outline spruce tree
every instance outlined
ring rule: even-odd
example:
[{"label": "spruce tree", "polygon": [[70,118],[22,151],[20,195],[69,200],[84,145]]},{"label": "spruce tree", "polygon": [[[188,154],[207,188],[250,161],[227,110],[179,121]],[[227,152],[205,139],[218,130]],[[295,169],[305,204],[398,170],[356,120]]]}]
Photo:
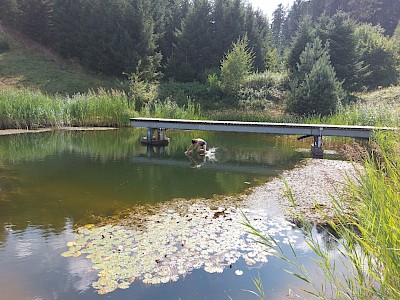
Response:
[{"label": "spruce tree", "polygon": [[234,42],[239,38],[244,35],[244,26],[245,18],[243,5],[240,0],[216,0],[213,5],[212,20],[213,27],[212,30],[212,50],[213,56],[209,58],[213,61],[212,65],[217,67],[221,58],[230,48],[233,42]]},{"label": "spruce tree", "polygon": [[316,27],[316,33],[323,42],[329,41],[330,57],[331,63],[335,70],[338,80],[343,81],[343,86],[346,91],[357,91],[360,87],[360,79],[363,75],[364,71],[362,65],[356,52],[356,39],[354,33],[355,27],[354,22],[349,19],[348,15],[342,13],[338,13],[332,17],[328,17],[327,15],[322,15],[318,20]]},{"label": "spruce tree", "polygon": [[189,82],[200,79],[203,70],[213,67],[212,61],[208,58],[213,57],[213,50],[211,41],[213,41],[212,11],[211,4],[206,0],[195,0],[190,7],[182,26],[182,30],[177,32],[177,42],[173,51],[173,56],[169,59],[166,70],[167,76],[181,82]]},{"label": "spruce tree", "polygon": [[361,59],[367,67],[367,73],[363,78],[362,82],[364,86],[373,89],[382,86],[388,86],[392,84],[396,84],[398,80],[398,73],[396,69],[396,45],[387,37],[383,34],[383,30],[381,27],[364,24],[358,26],[356,30],[357,44],[357,52]]},{"label": "spruce tree", "polygon": [[12,27],[16,26],[16,23],[18,19],[18,5],[17,0],[4,0],[0,1],[0,21],[4,24]]},{"label": "spruce tree", "polygon": [[85,29],[83,24],[85,8],[84,3],[80,0],[54,0],[53,12],[54,20],[54,27],[55,45],[58,52],[65,58],[79,58],[82,54],[81,43],[83,43],[82,33]]},{"label": "spruce tree", "polygon": [[305,48],[308,43],[312,42],[315,37],[315,32],[313,28],[311,18],[307,16],[300,22],[299,27],[291,43],[288,52],[287,63],[289,70],[295,70],[300,58],[301,53],[303,52]]},{"label": "spruce tree", "polygon": [[50,45],[53,41],[53,34],[52,36],[53,24],[52,16],[53,10],[53,0],[20,0],[18,9],[20,10],[18,22],[17,26],[19,30],[20,30],[31,39],[40,43]]},{"label": "spruce tree", "polygon": [[274,40],[279,50],[282,50],[284,43],[284,26],[285,22],[286,14],[285,10],[282,4],[279,4],[277,8],[273,13],[271,28]]},{"label": "spruce tree", "polygon": [[308,44],[300,57],[300,61],[297,66],[297,70],[292,77],[292,84],[288,99],[288,103],[287,107],[289,111],[298,115],[327,115],[335,112],[341,100],[344,96],[341,82],[337,80],[335,72],[330,62],[329,53],[329,46],[328,42],[323,48],[321,40],[317,37],[313,42]]},{"label": "spruce tree", "polygon": [[270,54],[276,50],[275,44],[273,40],[272,32],[269,26],[268,20],[266,16],[259,10],[254,11],[250,4],[246,9],[245,21],[246,31],[246,35],[248,39],[248,48],[253,52],[254,56],[254,67],[256,71],[262,72],[271,67],[273,61],[269,60],[267,64],[267,56],[269,52]]}]

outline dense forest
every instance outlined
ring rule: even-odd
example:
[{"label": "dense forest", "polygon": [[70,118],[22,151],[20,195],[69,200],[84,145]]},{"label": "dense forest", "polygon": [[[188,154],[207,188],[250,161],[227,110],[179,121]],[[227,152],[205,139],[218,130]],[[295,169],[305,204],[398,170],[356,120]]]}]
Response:
[{"label": "dense forest", "polygon": [[[259,10],[254,9],[247,1],[241,0],[2,0],[0,6],[0,19],[3,25],[23,33],[32,39],[52,49],[66,59],[77,61],[89,69],[108,76],[129,77],[133,84],[133,89],[148,89],[143,83],[156,82],[182,83],[181,89],[201,89],[193,98],[228,99],[250,98],[260,91],[270,73],[284,74],[288,110],[298,114],[330,114],[341,102],[348,101],[351,92],[390,86],[399,81],[400,41],[400,2],[396,0],[296,0],[291,7],[277,6],[271,21]],[[250,86],[252,91],[243,89],[243,82],[253,75]],[[160,91],[168,97],[171,91]],[[172,87],[164,86],[164,90]]]}]

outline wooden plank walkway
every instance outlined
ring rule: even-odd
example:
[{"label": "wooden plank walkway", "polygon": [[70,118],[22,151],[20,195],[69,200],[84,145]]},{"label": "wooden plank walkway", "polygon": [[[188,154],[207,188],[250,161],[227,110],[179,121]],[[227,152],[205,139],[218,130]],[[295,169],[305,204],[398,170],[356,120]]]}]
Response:
[{"label": "wooden plank walkway", "polygon": [[152,129],[164,128],[167,129],[192,130],[220,131],[231,132],[242,132],[286,135],[319,136],[333,136],[369,139],[375,130],[394,130],[394,128],[365,126],[350,126],[319,124],[306,124],[284,123],[249,122],[227,121],[194,120],[174,119],[147,118],[130,118],[131,127],[140,127]]}]

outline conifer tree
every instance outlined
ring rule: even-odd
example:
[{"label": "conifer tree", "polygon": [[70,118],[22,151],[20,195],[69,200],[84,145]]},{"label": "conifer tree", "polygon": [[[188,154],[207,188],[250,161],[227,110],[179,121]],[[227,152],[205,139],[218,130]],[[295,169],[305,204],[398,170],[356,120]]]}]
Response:
[{"label": "conifer tree", "polygon": [[[246,36],[248,40],[248,47],[252,52],[254,56],[254,67],[256,71],[262,72],[266,70],[270,66],[267,62],[267,57],[268,53],[273,53],[276,49],[275,44],[273,40],[272,32],[269,26],[268,19],[264,16],[260,10],[254,11],[250,4],[246,9],[245,21],[246,29]],[[269,62],[272,63],[271,59]]]},{"label": "conifer tree", "polygon": [[176,32],[181,31],[182,27],[182,21],[186,16],[188,9],[189,4],[187,0],[182,1],[180,0],[168,0],[163,2],[164,8],[165,9],[164,16],[164,20],[163,31],[160,35],[158,39],[158,48],[162,55],[162,67],[166,67],[165,66],[168,60],[173,54],[174,45],[176,45],[177,41],[177,37]]},{"label": "conifer tree", "polygon": [[12,27],[16,26],[16,24],[18,17],[18,5],[17,0],[4,0],[0,1],[0,21],[4,24]]},{"label": "conifer tree", "polygon": [[282,50],[284,43],[284,26],[285,22],[286,14],[285,10],[282,4],[279,4],[277,8],[273,13],[271,28],[275,43],[277,45],[278,49]]},{"label": "conifer tree", "polygon": [[398,81],[398,74],[396,68],[396,45],[387,37],[383,34],[383,30],[381,27],[364,24],[358,26],[356,30],[357,41],[357,52],[361,59],[367,67],[368,73],[363,78],[363,85],[372,89],[381,86],[387,86],[394,84]]},{"label": "conifer tree", "polygon": [[288,111],[300,115],[327,115],[335,112],[341,100],[344,96],[342,85],[337,79],[334,69],[330,63],[329,54],[329,46],[327,42],[324,48],[321,41],[317,36],[313,42],[308,44],[300,57],[300,62],[297,66],[297,70],[292,77],[292,84],[287,105]]},{"label": "conifer tree", "polygon": [[216,0],[213,5],[212,20],[213,27],[212,32],[212,50],[213,56],[209,58],[213,60],[212,65],[217,67],[221,59],[230,48],[233,42],[245,34],[244,26],[245,20],[244,8],[241,0]]},{"label": "conifer tree", "polygon": [[316,27],[316,35],[324,42],[329,41],[330,57],[331,63],[335,70],[338,80],[343,81],[343,87],[348,91],[355,91],[359,89],[360,85],[360,78],[363,76],[364,72],[362,65],[356,53],[356,39],[354,33],[354,22],[349,19],[348,15],[342,13],[338,13],[332,17],[328,17],[327,15],[322,15],[318,20]]},{"label": "conifer tree", "polygon": [[311,18],[307,16],[300,22],[299,27],[297,31],[295,36],[292,41],[288,51],[287,65],[290,70],[295,70],[299,61],[301,53],[304,51],[305,47],[308,43],[312,42],[315,37],[315,32],[313,29]]},{"label": "conifer tree", "polygon": [[53,24],[52,16],[53,4],[53,0],[20,0],[18,9],[20,10],[18,21],[18,29],[22,31],[26,35],[33,40],[43,44],[51,44],[53,36],[52,34]]},{"label": "conifer tree", "polygon": [[61,55],[66,58],[80,58],[82,50],[80,45],[83,41],[82,32],[85,31],[83,22],[86,9],[86,6],[84,2],[80,0],[54,0],[53,11],[55,44],[56,48]]},{"label": "conifer tree", "polygon": [[201,71],[213,67],[212,62],[209,58],[213,56],[212,42],[213,40],[212,35],[213,31],[212,20],[212,9],[208,0],[195,0],[191,6],[183,22],[181,31],[178,31],[177,38],[177,42],[175,47],[173,56],[169,59],[166,71],[167,77],[176,79],[177,81],[184,82],[188,82],[201,79]]},{"label": "conifer tree", "polygon": [[304,0],[295,0],[288,13],[283,25],[283,43],[286,48],[289,44],[292,38],[298,30],[299,24],[302,18],[302,1]]}]

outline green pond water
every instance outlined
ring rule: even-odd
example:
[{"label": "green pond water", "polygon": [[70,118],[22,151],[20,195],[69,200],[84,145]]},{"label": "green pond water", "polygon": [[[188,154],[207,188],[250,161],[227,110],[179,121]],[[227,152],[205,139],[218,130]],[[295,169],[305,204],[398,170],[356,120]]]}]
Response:
[{"label": "green pond water", "polygon": [[[283,271],[284,263],[270,255],[269,249],[261,248],[244,234],[245,228],[237,221],[240,216],[240,202],[229,204],[217,201],[222,196],[236,197],[250,187],[259,185],[278,175],[279,171],[292,168],[305,157],[309,157],[309,141],[300,143],[293,138],[267,135],[180,131],[168,131],[171,144],[164,148],[151,148],[141,145],[139,140],[146,132],[137,128],[105,131],[65,131],[26,135],[0,136],[0,299],[258,299],[246,290],[256,290],[252,280],[260,274],[268,299],[282,299],[292,287],[300,287],[302,283]],[[279,236],[283,248],[290,242],[302,253],[308,253],[299,230],[282,220],[274,220],[265,212],[255,212],[245,210],[265,232]],[[188,158],[183,153],[193,137],[201,137],[207,140],[210,154],[203,157]],[[108,224],[105,217],[114,219]]]}]

